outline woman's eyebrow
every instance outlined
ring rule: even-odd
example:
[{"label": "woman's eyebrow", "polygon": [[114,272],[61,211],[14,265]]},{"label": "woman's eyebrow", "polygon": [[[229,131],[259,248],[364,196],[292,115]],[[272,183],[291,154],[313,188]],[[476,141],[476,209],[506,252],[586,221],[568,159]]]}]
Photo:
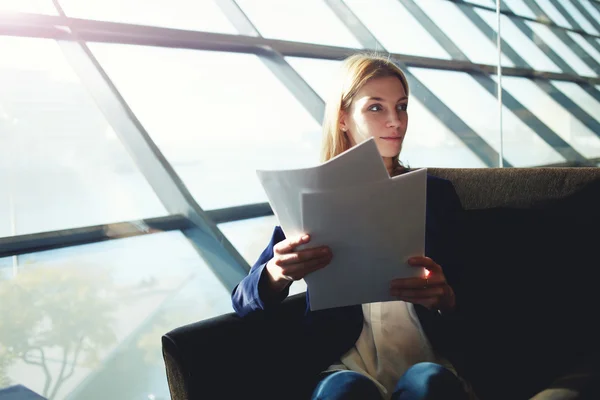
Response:
[{"label": "woman's eyebrow", "polygon": [[[371,100],[380,101],[384,101],[386,100],[380,97],[373,96],[369,96],[368,99]],[[396,101],[398,102],[405,100],[408,100],[408,98],[407,96],[403,96]]]}]

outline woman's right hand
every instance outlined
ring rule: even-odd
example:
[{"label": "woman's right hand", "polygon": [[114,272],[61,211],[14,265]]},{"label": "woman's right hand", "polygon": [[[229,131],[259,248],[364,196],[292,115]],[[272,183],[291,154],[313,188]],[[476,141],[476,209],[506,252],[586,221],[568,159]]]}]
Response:
[{"label": "woman's right hand", "polygon": [[325,267],[331,262],[332,256],[331,250],[326,246],[311,248],[295,251],[296,247],[309,243],[311,239],[309,235],[295,236],[297,237],[288,238],[276,244],[273,249],[274,257],[268,261],[266,267],[269,279],[269,286],[275,291],[280,292],[284,290],[291,281],[301,280],[308,274]]}]

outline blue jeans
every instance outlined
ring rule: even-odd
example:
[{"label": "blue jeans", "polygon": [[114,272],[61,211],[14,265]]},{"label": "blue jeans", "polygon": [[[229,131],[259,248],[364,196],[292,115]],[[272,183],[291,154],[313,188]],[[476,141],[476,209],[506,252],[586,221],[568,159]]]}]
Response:
[{"label": "blue jeans", "polygon": [[[467,396],[460,381],[452,372],[438,364],[426,362],[416,364],[407,370],[398,382],[392,395],[391,400],[468,400]],[[354,371],[338,371],[330,374],[319,382],[312,395],[312,400],[382,400],[381,395],[376,385],[368,378]]]}]

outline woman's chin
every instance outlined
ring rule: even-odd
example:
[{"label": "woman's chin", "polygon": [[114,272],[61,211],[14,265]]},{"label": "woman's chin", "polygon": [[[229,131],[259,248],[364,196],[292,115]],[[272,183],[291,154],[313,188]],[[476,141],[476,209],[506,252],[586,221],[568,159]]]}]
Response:
[{"label": "woman's chin", "polygon": [[379,151],[380,155],[384,158],[393,158],[399,156],[400,152],[400,149],[392,149],[394,150],[388,149],[379,149]]}]

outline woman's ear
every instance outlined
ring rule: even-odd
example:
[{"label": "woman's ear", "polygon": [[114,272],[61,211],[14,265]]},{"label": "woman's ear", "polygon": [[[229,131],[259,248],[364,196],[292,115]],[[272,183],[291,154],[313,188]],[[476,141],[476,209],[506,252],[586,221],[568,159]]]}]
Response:
[{"label": "woman's ear", "polygon": [[348,132],[347,115],[345,112],[341,111],[340,113],[339,124],[339,128],[344,132]]}]

